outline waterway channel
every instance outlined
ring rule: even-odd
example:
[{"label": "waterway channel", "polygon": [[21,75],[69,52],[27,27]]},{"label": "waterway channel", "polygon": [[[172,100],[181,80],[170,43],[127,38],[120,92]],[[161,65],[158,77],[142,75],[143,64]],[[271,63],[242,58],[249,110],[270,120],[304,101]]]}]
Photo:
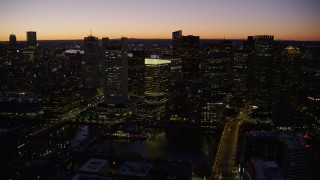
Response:
[{"label": "waterway channel", "polygon": [[[150,135],[147,140],[140,141],[116,140],[105,139],[105,140],[99,143],[103,148],[112,149],[118,152],[125,153],[136,153],[140,154],[144,157],[149,158],[159,158],[177,161],[188,161],[203,162],[208,163],[213,162],[219,141],[219,133],[211,132],[202,132],[198,130],[182,129],[165,129],[145,128],[144,131]],[[70,139],[71,144],[75,143],[75,139],[85,131],[86,134],[90,132],[91,127],[87,126],[75,125],[68,124],[61,128],[56,131],[56,135],[64,137]]]},{"label": "waterway channel", "polygon": [[[165,160],[174,161],[191,162],[199,167],[199,164],[205,164],[205,172],[201,174],[209,174],[210,169],[212,166],[220,138],[220,133],[212,132],[202,132],[196,129],[167,129],[147,128],[143,128],[144,132],[148,133],[149,137],[145,140],[138,140],[132,141],[128,140],[110,139],[106,138],[99,141],[96,145],[103,149],[121,153],[129,153],[140,154],[146,158],[160,158]],[[63,127],[57,130],[56,134],[70,139],[71,143],[78,136],[84,132],[89,134],[93,132],[93,128],[89,126],[67,124]],[[138,128],[134,128],[135,131]]]}]

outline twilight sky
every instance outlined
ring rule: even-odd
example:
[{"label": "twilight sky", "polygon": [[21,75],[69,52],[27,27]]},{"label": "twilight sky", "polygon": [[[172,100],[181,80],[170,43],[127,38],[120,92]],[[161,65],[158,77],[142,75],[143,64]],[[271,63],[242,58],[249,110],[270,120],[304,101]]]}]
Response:
[{"label": "twilight sky", "polygon": [[256,35],[265,34],[274,35],[276,39],[309,40],[320,40],[320,0],[0,0],[0,41],[7,41],[11,33],[16,34],[18,40],[26,40],[26,31],[36,31],[39,40],[54,39],[81,39],[90,34],[90,28],[94,36],[116,38],[123,36],[131,38],[171,38],[171,32],[177,30],[183,30],[183,35],[199,35],[201,39],[211,38],[244,39],[249,35]]}]

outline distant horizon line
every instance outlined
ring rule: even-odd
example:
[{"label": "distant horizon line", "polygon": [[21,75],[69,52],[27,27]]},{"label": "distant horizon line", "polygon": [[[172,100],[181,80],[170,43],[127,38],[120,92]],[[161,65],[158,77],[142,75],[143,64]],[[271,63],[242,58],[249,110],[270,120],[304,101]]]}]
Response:
[{"label": "distant horizon line", "polygon": [[[40,39],[36,41],[82,41],[85,39]],[[201,39],[200,37],[200,41],[203,40],[240,40],[248,40],[245,38],[229,38],[231,39],[223,38],[205,38]],[[290,41],[307,42],[319,42],[320,40],[302,40],[284,39],[273,39],[276,41]],[[171,40],[173,39],[167,38],[126,38],[128,39],[145,40]],[[17,40],[17,42],[25,42],[28,40]],[[11,40],[6,40],[8,41],[0,41],[1,42],[8,42]],[[109,38],[112,39],[122,39],[120,38]],[[100,40],[103,38],[97,38]],[[253,36],[255,36],[254,34]]]}]

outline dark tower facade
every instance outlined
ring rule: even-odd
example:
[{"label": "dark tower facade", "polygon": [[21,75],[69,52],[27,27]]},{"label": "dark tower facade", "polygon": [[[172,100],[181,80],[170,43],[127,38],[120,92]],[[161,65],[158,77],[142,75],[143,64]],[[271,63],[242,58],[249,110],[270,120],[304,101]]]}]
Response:
[{"label": "dark tower facade", "polygon": [[129,93],[130,97],[143,97],[144,93],[144,88],[140,88],[143,87],[144,87],[144,83],[145,79],[144,80],[145,62],[145,52],[143,51],[133,51],[131,56],[129,56],[128,63],[128,83]]},{"label": "dark tower facade", "polygon": [[119,40],[110,40],[107,38],[103,38],[103,50],[104,52],[102,56],[103,82],[104,93],[105,101],[111,97],[117,98],[128,99],[128,58],[127,51],[128,45],[127,38],[124,37]]},{"label": "dark tower facade", "polygon": [[274,53],[274,36],[264,35],[260,35],[258,36],[254,36],[255,44],[254,67],[254,93],[253,91],[254,97],[254,103],[259,107],[269,112],[273,103],[273,96],[275,88],[273,83],[274,79],[273,78],[274,74],[273,66],[275,58]]},{"label": "dark tower facade", "polygon": [[173,53],[179,55],[182,59],[182,67],[183,77],[188,80],[194,80],[200,77],[201,77],[199,64],[200,66],[200,52],[199,54],[200,46],[200,37],[191,35],[185,36],[182,35],[182,31],[180,30],[172,33],[172,49]]},{"label": "dark tower facade", "polygon": [[36,47],[37,45],[37,36],[35,31],[28,31],[27,34],[27,46],[30,47]]},{"label": "dark tower facade", "polygon": [[100,83],[99,72],[100,55],[99,50],[99,41],[97,37],[91,36],[89,36],[84,38],[84,50],[85,52],[84,56],[84,60],[82,64],[82,76],[83,88],[86,89],[97,89]]},{"label": "dark tower facade", "polygon": [[17,45],[16,35],[12,34],[9,36],[9,42],[10,48],[15,48]]}]

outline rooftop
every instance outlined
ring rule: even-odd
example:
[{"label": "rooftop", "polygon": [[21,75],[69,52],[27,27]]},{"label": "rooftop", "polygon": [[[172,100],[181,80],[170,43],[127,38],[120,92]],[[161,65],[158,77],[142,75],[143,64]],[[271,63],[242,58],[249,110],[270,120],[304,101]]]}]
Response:
[{"label": "rooftop", "polygon": [[139,98],[125,99],[119,98],[115,98],[111,97],[109,98],[104,102],[98,104],[98,107],[127,107],[143,103],[144,100]]},{"label": "rooftop", "polygon": [[171,60],[169,59],[165,59],[151,58],[145,58],[145,64],[148,65],[156,65],[167,64],[171,63]]},{"label": "rooftop", "polygon": [[251,131],[246,134],[247,137],[262,137],[269,138],[273,137],[275,138],[279,138],[283,139],[287,148],[290,149],[306,148],[309,147],[306,142],[305,139],[305,135],[304,137],[303,133],[282,132],[266,131]]},{"label": "rooftop", "polygon": [[80,171],[87,172],[91,172],[98,173],[108,164],[108,160],[102,159],[91,158],[78,170]]},{"label": "rooftop", "polygon": [[285,142],[288,149],[294,149],[305,148],[309,146],[307,145],[304,137],[302,133],[297,133],[299,134],[284,134],[283,137],[285,138]]},{"label": "rooftop", "polygon": [[256,175],[258,178],[258,180],[260,180],[275,179],[280,180],[284,179],[276,162],[272,161],[265,161],[258,159],[253,159],[252,158],[251,163],[255,170],[256,174]]},{"label": "rooftop", "polygon": [[0,102],[18,103],[37,103],[42,102],[42,99],[41,98],[37,98],[21,97],[14,97],[0,96]]},{"label": "rooftop", "polygon": [[149,172],[153,166],[153,164],[152,163],[142,162],[126,161],[122,166],[119,171],[118,174],[120,175],[129,176],[142,177],[146,177]]},{"label": "rooftop", "polygon": [[83,174],[75,174],[72,178],[71,180],[84,180],[84,179],[88,180],[92,179],[90,180],[110,180],[113,178],[108,177],[95,175]]},{"label": "rooftop", "polygon": [[84,54],[84,51],[82,50],[73,49],[69,49],[65,51],[64,52],[64,53],[69,54],[75,54],[79,53],[80,54]]},{"label": "rooftop", "polygon": [[287,45],[289,46],[285,47],[286,50],[299,50],[299,48],[295,46],[291,45]]}]

